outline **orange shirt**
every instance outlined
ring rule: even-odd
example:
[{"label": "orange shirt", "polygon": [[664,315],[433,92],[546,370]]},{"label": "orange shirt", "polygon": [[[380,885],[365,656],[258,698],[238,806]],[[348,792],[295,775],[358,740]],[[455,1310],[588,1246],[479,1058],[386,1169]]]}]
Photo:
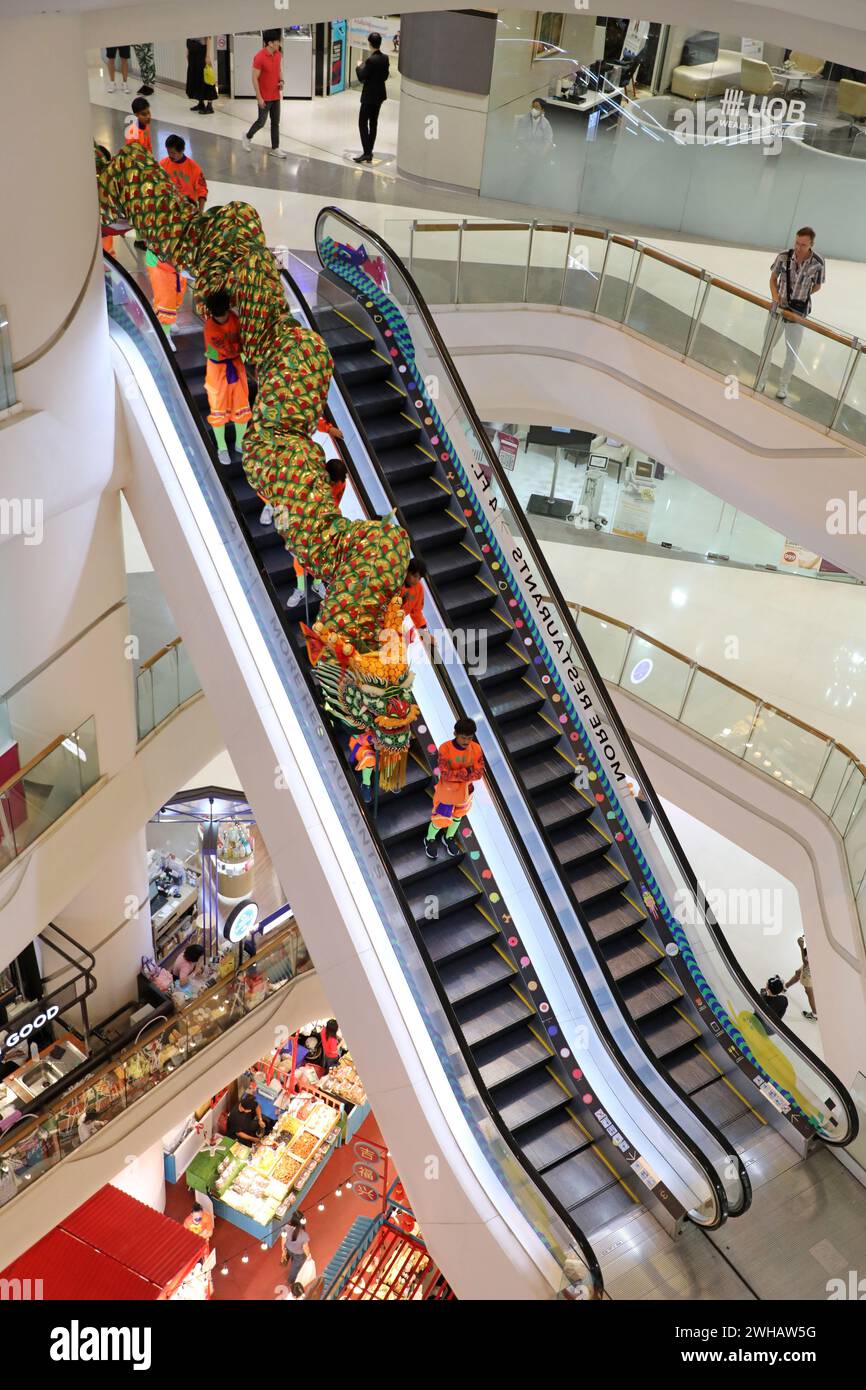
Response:
[{"label": "orange shirt", "polygon": [[404,612],[411,618],[417,630],[424,629],[427,625],[423,610],[424,595],[421,580],[413,585],[404,585],[401,596]]},{"label": "orange shirt", "polygon": [[337,482],[331,481],[330,485],[333,501],[335,506],[339,507],[346,488],[346,480],[342,480]]},{"label": "orange shirt", "polygon": [[134,118],[126,128],[125,135],[125,139],[127,143],[139,143],[150,153],[152,152],[151,135],[151,129],[150,125],[144,127],[140,126],[138,119]]},{"label": "orange shirt", "polygon": [[160,166],[167,174],[182,196],[197,204],[199,199],[207,197],[207,185],[200,166],[188,156],[177,162],[168,155],[160,161]]},{"label": "orange shirt", "polygon": [[225,323],[219,323],[213,318],[209,316],[204,319],[204,337],[206,349],[214,349],[206,353],[213,360],[214,356],[222,361],[239,358],[241,351],[241,338],[239,321],[234,311],[230,311]]},{"label": "orange shirt", "polygon": [[450,803],[462,802],[467,796],[468,784],[483,779],[485,772],[483,755],[480,745],[473,739],[465,748],[460,748],[452,741],[447,741],[438,749],[438,765],[440,773],[439,791],[441,800]]}]

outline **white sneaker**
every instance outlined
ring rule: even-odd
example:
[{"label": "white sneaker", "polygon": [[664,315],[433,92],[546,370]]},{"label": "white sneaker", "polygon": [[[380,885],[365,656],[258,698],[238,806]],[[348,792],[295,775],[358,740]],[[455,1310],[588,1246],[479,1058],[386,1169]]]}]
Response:
[{"label": "white sneaker", "polygon": [[780,385],[776,393],[776,399],[783,400],[787,399],[788,393],[787,389],[784,385]]},{"label": "white sneaker", "polygon": [[128,82],[124,82],[122,87],[123,92],[128,94],[131,92],[131,88]]},{"label": "white sneaker", "polygon": [[263,509],[259,519],[261,525],[266,526],[270,526],[273,522],[273,509],[269,503]]},{"label": "white sneaker", "polygon": [[326,599],[327,589],[323,582],[316,580],[313,584],[314,593],[322,600]]},{"label": "white sneaker", "polygon": [[115,93],[117,89],[116,82],[108,82],[106,89],[108,93]]},{"label": "white sneaker", "polygon": [[304,602],[305,596],[305,591],[297,588],[287,602],[286,607],[289,609],[294,609]]},{"label": "white sneaker", "polygon": [[251,139],[246,135],[242,136],[242,145],[245,151],[251,152],[253,148],[253,144]]},{"label": "white sneaker", "polygon": [[277,158],[286,158],[286,153],[281,148],[277,147],[278,148],[271,148],[269,151],[270,155]]},{"label": "white sneaker", "polygon": [[226,449],[219,449],[217,455],[218,460],[221,465],[226,466],[230,465],[231,461],[229,451]]}]

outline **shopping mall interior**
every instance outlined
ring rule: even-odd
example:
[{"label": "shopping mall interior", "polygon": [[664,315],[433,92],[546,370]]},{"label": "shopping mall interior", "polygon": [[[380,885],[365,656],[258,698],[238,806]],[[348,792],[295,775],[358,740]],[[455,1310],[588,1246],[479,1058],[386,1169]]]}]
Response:
[{"label": "shopping mall interior", "polygon": [[[618,18],[581,3],[550,11],[428,9],[335,17],[327,0],[244,0],[197,0],[71,0],[37,15],[25,0],[0,4],[1,217],[0,260],[0,1299],[41,1304],[158,1303],[313,1301],[586,1302],[624,1323],[638,1302],[668,1305],[671,1358],[680,1326],[760,1325],[758,1302],[816,1305],[866,1298],[866,966],[866,269],[859,237],[866,192],[866,18],[848,7],[653,0]],[[780,1328],[766,1344],[779,1359],[807,1360],[803,1330]]]}]

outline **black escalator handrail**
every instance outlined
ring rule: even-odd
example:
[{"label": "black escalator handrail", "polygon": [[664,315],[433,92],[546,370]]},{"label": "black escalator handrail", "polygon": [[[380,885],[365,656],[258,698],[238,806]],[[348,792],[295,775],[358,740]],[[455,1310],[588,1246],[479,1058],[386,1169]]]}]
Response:
[{"label": "black escalator handrail", "polygon": [[[456,1015],[438,978],[432,959],[414,920],[411,909],[385,851],[377,830],[369,823],[357,783],[353,780],[350,785],[360,816],[366,826],[391,889],[398,901],[433,988],[479,1096],[500,1136],[513,1157],[539,1191],[571,1237],[593,1282],[597,1298],[605,1293],[600,1263],[588,1239],[556,1195],[518,1147],[491,1101],[477,1066],[466,1044]],[[214,466],[218,467],[213,440],[201,416],[153,309],[132,275],[108,252],[103,256],[119,274],[156,331],[177,384],[204,447]],[[282,612],[270,577],[251,552],[262,582],[273,605],[287,638],[287,649],[291,650],[287,618]],[[225,480],[224,491],[242,536],[245,536],[245,524]],[[339,761],[343,760],[331,720],[324,719],[323,728]],[[303,679],[318,704],[317,692],[309,672],[298,662]]]},{"label": "black escalator handrail", "polygon": [[[714,1166],[697,1144],[666,1111],[621,1052],[592,993],[587,986],[567,936],[555,912],[545,909],[546,894],[534,861],[522,849],[521,836],[509,806],[493,777],[488,776],[486,785],[502,822],[508,827],[512,845],[533,888],[547,924],[557,943],[561,956],[586,1011],[610,1053],[632,1087],[640,1094],[663,1128],[668,1130],[687,1152],[716,1195],[716,1211],[713,1221],[699,1224],[705,1229],[718,1229],[729,1214],[740,1215],[750,1206],[752,1192],[748,1173],[739,1154],[732,1152],[723,1134],[667,1074],[663,1079],[715,1140],[730,1162],[736,1163],[743,1192],[743,1203],[732,1213],[725,1189]],[[615,1000],[619,995],[607,965],[583,920],[582,910],[560,874],[547,833],[530,800],[526,800],[527,811],[549,854],[550,862],[583,929],[585,938]],[[509,751],[496,732],[496,722],[480,685],[472,687],[497,741],[499,753],[517,787],[521,783]],[[621,1009],[619,1017],[654,1070],[659,1071],[658,1063],[626,1009]],[[436,673],[454,709],[461,710],[461,702],[445,665],[436,663]],[[399,523],[409,529],[384,470],[379,471],[379,482]],[[367,439],[365,427],[348,393],[343,390],[335,373],[335,382],[361,439]],[[377,515],[370,498],[347,457],[354,484],[369,516]],[[282,271],[312,325],[316,317],[290,273]],[[426,581],[441,612],[445,610],[436,584],[428,573]]]},{"label": "black escalator handrail", "polygon": [[[521,848],[521,836],[507,801],[493,778],[487,777],[487,787],[501,820],[508,828],[512,845],[530,882],[583,1005],[628,1082],[641,1094],[663,1128],[667,1128],[688,1152],[715,1192],[717,1205],[714,1221],[701,1224],[707,1229],[717,1229],[728,1214],[727,1195],[716,1170],[701,1149],[666,1111],[623,1056],[591,991],[586,984],[567,937],[555,913],[544,909],[546,895],[534,861]],[[480,688],[473,689],[497,738],[499,752],[516,784],[520,784],[511,754],[496,733],[496,724],[487,700]],[[670,1078],[665,1076],[665,1084],[670,1085],[725,1151],[729,1148],[727,1140]],[[436,675],[446,691],[452,710],[461,710],[461,701],[445,665],[436,663]],[[619,1016],[653,1067],[657,1069],[657,1062],[624,1009]],[[365,427],[348,393],[344,392],[335,374],[335,382],[360,437],[366,439]],[[369,516],[377,515],[372,502],[350,459],[346,457],[356,489]],[[746,1170],[738,1154],[728,1154],[729,1160],[737,1162],[744,1191],[744,1202],[737,1214],[750,1206],[751,1188]],[[403,526],[407,524],[386,476],[380,472],[379,480],[395,515]],[[316,319],[299,287],[288,272],[282,271],[312,325]],[[549,837],[530,802],[526,808],[540,836],[550,851]],[[617,993],[605,961],[594,952],[614,997]],[[428,574],[427,580],[439,608],[443,609],[437,586]],[[583,926],[581,910],[563,883],[563,888]],[[555,857],[550,852],[551,866],[557,871]],[[588,943],[593,948],[591,934],[585,931]]]},{"label": "black escalator handrail", "polygon": [[[702,894],[693,870],[614,705],[607,697],[606,686],[574,621],[573,616],[543,555],[537,546],[531,526],[525,524],[521,537],[527,544],[538,572],[543,577],[575,650],[579,652],[604,706],[606,720],[615,730],[635,770],[677,865],[697,903],[702,904]],[[318,251],[321,223],[328,214],[349,225],[393,262],[413,298],[413,305],[445,367],[456,395],[497,482],[514,516],[522,517],[523,510],[503,470],[424,297],[402,260],[382,237],[337,206],[330,205],[320,210],[316,222],[316,243]],[[832,1146],[846,1146],[856,1138],[859,1131],[859,1119],[856,1108],[847,1090],[832,1071],[784,1022],[768,1014],[759,993],[747,978],[721,930],[704,903],[704,918],[713,943],[758,1016],[767,1020],[769,1031],[784,1037],[792,1050],[828,1081],[844,1106],[849,1126],[849,1134],[840,1140],[815,1131],[815,1137]]]}]

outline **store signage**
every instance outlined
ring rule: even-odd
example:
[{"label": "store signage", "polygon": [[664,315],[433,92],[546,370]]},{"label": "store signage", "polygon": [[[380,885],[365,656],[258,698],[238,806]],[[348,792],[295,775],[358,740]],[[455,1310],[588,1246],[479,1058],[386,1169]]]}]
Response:
[{"label": "store signage", "polygon": [[384,43],[391,41],[399,34],[400,26],[399,19],[392,19],[385,16],[380,17],[365,17],[348,20],[348,34],[350,46],[358,48],[366,46],[369,35],[375,32],[380,34]]},{"label": "store signage", "polygon": [[507,471],[514,471],[519,447],[519,437],[512,434],[496,431],[495,444],[499,460]]},{"label": "store signage", "polygon": [[13,1049],[28,1038],[33,1032],[38,1030],[57,1016],[60,1006],[52,1005],[38,1013],[34,1018],[19,1026],[15,1031],[9,1032],[0,1047],[0,1056],[3,1052]]},{"label": "store signage", "polygon": [[378,1181],[381,1177],[381,1173],[376,1169],[368,1164],[362,1163],[357,1163],[353,1165],[353,1173],[357,1178],[369,1183]]},{"label": "store signage", "polygon": [[358,1182],[354,1184],[353,1191],[357,1197],[364,1201],[372,1203],[381,1200],[381,1193],[377,1188],[362,1182]]},{"label": "store signage", "polygon": [[257,902],[247,901],[236,906],[227,917],[223,931],[225,939],[233,943],[239,943],[254,930],[259,916],[259,908]]},{"label": "store signage", "polygon": [[636,663],[631,672],[630,677],[631,684],[637,684],[641,683],[648,678],[653,669],[653,661],[649,658],[642,658]]},{"label": "store signage", "polygon": [[381,1156],[378,1151],[362,1141],[357,1141],[354,1146],[354,1151],[358,1158],[372,1164],[377,1163]]}]

